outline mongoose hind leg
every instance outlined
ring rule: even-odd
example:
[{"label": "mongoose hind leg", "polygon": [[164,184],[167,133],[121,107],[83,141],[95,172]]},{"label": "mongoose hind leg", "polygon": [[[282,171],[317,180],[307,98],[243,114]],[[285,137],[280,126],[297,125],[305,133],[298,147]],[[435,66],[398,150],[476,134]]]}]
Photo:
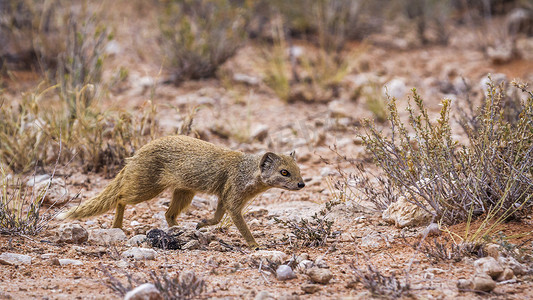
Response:
[{"label": "mongoose hind leg", "polygon": [[218,201],[217,208],[213,217],[214,218],[209,219],[205,219],[201,220],[202,221],[198,223],[196,228],[199,229],[203,227],[208,226],[215,225],[219,223],[224,215],[225,211],[225,209],[222,201],[219,199]]},{"label": "mongoose hind leg", "polygon": [[195,194],[194,192],[187,190],[176,189],[173,193],[173,197],[168,209],[165,214],[165,216],[168,226],[171,227],[177,225],[176,218],[185,208],[189,206]]},{"label": "mongoose hind leg", "polygon": [[119,202],[116,206],[116,210],[114,219],[112,228],[122,228],[123,219],[125,207],[125,204]]}]

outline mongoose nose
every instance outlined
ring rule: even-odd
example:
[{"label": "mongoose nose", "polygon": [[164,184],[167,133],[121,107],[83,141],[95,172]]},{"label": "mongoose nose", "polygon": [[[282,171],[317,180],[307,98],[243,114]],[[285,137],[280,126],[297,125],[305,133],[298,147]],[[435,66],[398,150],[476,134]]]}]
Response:
[{"label": "mongoose nose", "polygon": [[298,186],[299,189],[303,188],[304,186],[305,188],[305,183],[303,182],[299,182],[297,186]]}]

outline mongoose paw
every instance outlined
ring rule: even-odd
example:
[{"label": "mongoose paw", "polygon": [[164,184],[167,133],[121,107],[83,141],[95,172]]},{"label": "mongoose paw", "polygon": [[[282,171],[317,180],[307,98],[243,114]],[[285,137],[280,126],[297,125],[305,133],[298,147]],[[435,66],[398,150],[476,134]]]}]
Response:
[{"label": "mongoose paw", "polygon": [[207,225],[207,221],[208,220],[204,219],[202,220],[198,223],[197,224],[196,229],[198,230],[203,227],[205,227]]},{"label": "mongoose paw", "polygon": [[264,250],[267,249],[263,246],[258,245],[260,244],[255,243],[254,244],[250,244],[249,246],[251,249],[256,251],[260,250]]}]

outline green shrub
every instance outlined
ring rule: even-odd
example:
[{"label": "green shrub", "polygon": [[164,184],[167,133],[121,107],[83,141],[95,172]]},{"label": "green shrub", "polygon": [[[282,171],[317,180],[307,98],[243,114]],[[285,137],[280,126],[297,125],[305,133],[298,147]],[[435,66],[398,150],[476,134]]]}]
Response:
[{"label": "green shrub", "polygon": [[[488,87],[487,94],[478,115],[471,117],[476,122],[462,122],[469,142],[463,145],[453,139],[450,124],[450,114],[451,100],[443,100],[440,116],[434,124],[431,120],[421,98],[414,89],[413,94],[416,109],[409,105],[407,109],[409,116],[407,126],[400,120],[395,99],[391,99],[388,107],[391,136],[387,136],[381,132],[370,122],[365,123],[366,133],[363,137],[364,145],[397,192],[410,195],[409,200],[447,223],[468,222],[473,218],[484,215],[486,226],[482,226],[467,238],[476,239],[491,232],[506,219],[526,214],[532,207],[533,185],[533,94],[528,91],[528,99],[520,104],[520,113],[513,122],[507,122],[504,102],[506,95],[502,86],[496,87],[491,83]],[[525,86],[516,84],[521,88],[525,91]]]},{"label": "green shrub", "polygon": [[230,0],[203,0],[197,1],[186,0],[182,1],[170,1],[166,3],[160,21],[161,44],[166,60],[166,66],[172,74],[174,81],[178,83],[185,80],[206,78],[215,76],[220,65],[233,56],[244,41],[247,21],[244,9],[233,5]]}]

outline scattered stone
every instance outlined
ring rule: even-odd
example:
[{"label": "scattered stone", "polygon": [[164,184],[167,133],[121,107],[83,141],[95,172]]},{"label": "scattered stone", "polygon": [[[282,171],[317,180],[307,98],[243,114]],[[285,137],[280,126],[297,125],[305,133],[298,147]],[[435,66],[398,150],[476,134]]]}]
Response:
[{"label": "scattered stone", "polygon": [[134,247],[122,253],[122,256],[126,258],[132,258],[136,260],[151,260],[155,259],[157,253],[155,250],[148,248],[144,248]]},{"label": "scattered stone", "polygon": [[476,273],[482,274],[486,274],[493,278],[494,279],[499,277],[500,275],[504,270],[501,265],[497,260],[492,257],[483,257],[485,258],[476,259],[478,260],[474,261],[474,265]]},{"label": "scattered stone", "polygon": [[309,254],[307,253],[302,253],[296,257],[296,263],[299,263],[305,260],[309,260]]},{"label": "scattered stone", "polygon": [[490,82],[488,75],[490,75],[491,79],[495,86],[497,86],[503,82],[508,82],[508,79],[506,75],[502,73],[494,73],[496,74],[488,74],[483,77],[480,81],[479,86],[484,95],[485,94],[486,94],[487,89]]},{"label": "scattered stone", "polygon": [[198,240],[192,240],[188,242],[183,246],[182,245],[182,250],[194,250],[199,248],[200,246],[200,244]]},{"label": "scattered stone", "polygon": [[219,243],[221,242],[215,241],[211,241],[208,246],[209,250],[213,251],[224,252],[226,251],[225,247],[224,247]]},{"label": "scattered stone", "polygon": [[118,228],[111,228],[109,229],[97,229],[90,231],[88,240],[90,243],[94,243],[100,245],[107,245],[114,244],[119,242],[126,241],[127,239],[126,235],[122,229]]},{"label": "scattered stone", "polygon": [[304,271],[313,267],[314,265],[313,261],[309,260],[304,260],[299,263],[298,264],[298,268],[300,271]]},{"label": "scattered stone", "polygon": [[40,256],[40,258],[44,260],[56,258],[59,255],[56,253],[45,253]]},{"label": "scattered stone", "polygon": [[513,271],[509,268],[507,266],[501,274],[500,274],[496,280],[499,282],[505,281],[513,279],[514,275]]},{"label": "scattered stone", "polygon": [[343,104],[343,102],[339,100],[335,100],[328,103],[328,110],[331,118],[340,118],[349,117],[348,111],[345,104]]},{"label": "scattered stone", "polygon": [[87,230],[78,224],[61,224],[55,232],[55,241],[59,243],[69,243],[80,244],[88,240],[88,234]]},{"label": "scattered stone", "polygon": [[431,223],[426,227],[422,233],[423,236],[428,236],[426,237],[435,236],[439,236],[441,233],[439,226],[435,223]]},{"label": "scattered stone", "polygon": [[313,294],[317,292],[321,289],[319,285],[313,284],[305,284],[300,288],[307,294]]},{"label": "scattered stone", "polygon": [[134,220],[132,221],[131,221],[130,225],[133,227],[141,225],[141,223],[135,220]]},{"label": "scattered stone", "polygon": [[276,273],[277,279],[282,281],[289,280],[297,277],[296,276],[296,275],[290,266],[286,265],[281,265],[276,269]]},{"label": "scattered stone", "polygon": [[276,299],[270,295],[267,291],[261,291],[255,296],[254,300],[267,300]]},{"label": "scattered stone", "polygon": [[70,199],[66,196],[68,195],[68,190],[65,181],[61,178],[51,178],[51,176],[47,174],[33,176],[26,184],[27,186],[32,187],[37,194],[43,191],[48,188],[47,192],[43,201],[44,204],[62,204],[66,203]]},{"label": "scattered stone", "polygon": [[486,53],[487,55],[490,59],[493,64],[504,64],[510,62],[515,56],[514,48],[512,43],[508,42],[509,43],[498,43],[497,45],[491,46],[488,47]]},{"label": "scattered stone", "polygon": [[320,257],[316,259],[314,264],[318,267],[321,268],[329,268],[329,267],[325,261],[323,257]]},{"label": "scattered stone", "polygon": [[126,243],[127,246],[139,246],[144,243],[147,239],[147,236],[143,234],[138,234],[129,239]]},{"label": "scattered stone", "polygon": [[[396,202],[392,203],[383,211],[382,216],[383,220],[387,222],[393,223],[400,228],[408,226],[416,226],[425,225],[429,223],[432,219],[432,215],[428,212],[417,205],[409,202],[405,196],[400,196]],[[425,201],[422,198],[421,201]]]},{"label": "scattered stone", "polygon": [[266,250],[261,250],[251,253],[250,256],[251,258],[260,260],[264,263],[266,263],[269,261],[277,265],[283,264],[286,260],[287,256],[284,252],[278,251],[272,250],[274,251]]},{"label": "scattered stone", "polygon": [[159,300],[163,299],[163,298],[158,289],[153,284],[149,283],[146,283],[141,285],[130,291],[125,295],[124,300]]},{"label": "scattered stone", "polygon": [[487,255],[487,256],[492,257],[495,259],[498,259],[500,255],[500,250],[499,252],[500,246],[497,244],[492,243],[487,245],[486,244],[485,251]]},{"label": "scattered stone", "polygon": [[383,88],[383,94],[385,95],[387,94],[397,99],[402,99],[406,93],[407,89],[405,82],[401,79],[392,79],[392,80],[386,83]]},{"label": "scattered stone", "polygon": [[505,266],[512,270],[514,274],[518,276],[526,274],[528,271],[527,267],[517,261],[515,258],[511,257],[499,257],[498,262],[503,266]]},{"label": "scattered stone", "polygon": [[71,265],[80,266],[78,265],[83,265],[83,262],[79,260],[69,259],[53,259],[52,262],[53,265],[66,266]]},{"label": "scattered stone", "polygon": [[244,74],[240,73],[235,73],[233,76],[233,80],[237,82],[244,83],[251,86],[254,86],[259,84],[261,80],[258,78],[257,77]]},{"label": "scattered stone", "polygon": [[472,290],[473,288],[473,284],[472,280],[466,279],[459,279],[457,283],[457,288],[460,290]]},{"label": "scattered stone", "polygon": [[491,292],[496,286],[496,282],[489,275],[484,273],[474,275],[472,282],[472,289],[478,291],[487,292]]},{"label": "scattered stone", "polygon": [[332,279],[333,275],[329,269],[323,269],[316,267],[312,267],[314,268],[309,269],[306,274],[308,275],[311,281],[315,283],[326,284]]},{"label": "scattered stone", "polygon": [[363,235],[361,239],[360,246],[365,247],[372,248],[376,248],[380,246],[380,243],[379,243],[381,239],[378,233],[374,232],[372,232],[368,234]]},{"label": "scattered stone", "polygon": [[32,257],[31,256],[13,253],[3,252],[5,253],[0,254],[0,264],[9,265],[30,265],[32,261]]},{"label": "scattered stone", "polygon": [[533,11],[523,8],[516,8],[507,15],[505,22],[508,32],[510,36],[515,36],[520,33],[531,36],[533,35]]},{"label": "scattered stone", "polygon": [[265,124],[258,124],[254,126],[253,126],[250,132],[250,138],[253,140],[257,140],[261,142],[268,136],[269,128],[269,126]]}]

